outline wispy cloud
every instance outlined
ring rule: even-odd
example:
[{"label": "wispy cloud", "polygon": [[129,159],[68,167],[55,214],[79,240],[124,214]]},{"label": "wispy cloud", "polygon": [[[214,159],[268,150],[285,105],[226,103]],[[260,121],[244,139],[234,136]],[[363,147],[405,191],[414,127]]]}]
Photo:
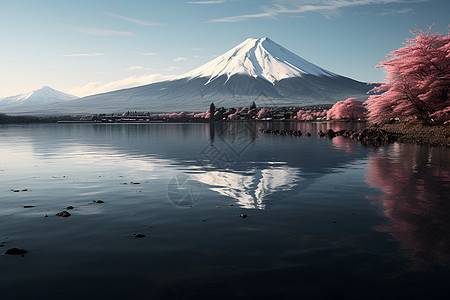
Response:
[{"label": "wispy cloud", "polygon": [[[206,23],[217,22],[238,22],[252,19],[267,18],[276,18],[285,15],[293,15],[311,12],[319,13],[329,18],[340,15],[343,9],[353,7],[358,7],[372,5],[401,4],[410,4],[416,2],[425,2],[431,0],[336,0],[332,1],[324,0],[274,0],[271,6],[262,6],[261,8],[262,12],[252,14],[248,14],[219,18],[207,20]],[[407,11],[412,13],[412,10]]]},{"label": "wispy cloud", "polygon": [[224,1],[220,0],[216,0],[218,1],[186,1],[186,3],[191,4],[201,4],[205,5],[206,4],[218,4],[226,2],[223,0]]},{"label": "wispy cloud", "polygon": [[145,68],[142,66],[131,66],[126,69],[126,70],[130,71],[137,70],[141,70]]},{"label": "wispy cloud", "polygon": [[127,31],[119,31],[106,29],[94,28],[75,27],[71,27],[71,30],[88,34],[102,36],[133,36],[135,35],[131,32]]},{"label": "wispy cloud", "polygon": [[157,54],[150,52],[144,52],[134,51],[130,51],[130,53],[141,55],[146,56],[154,56]]},{"label": "wispy cloud", "polygon": [[60,56],[69,57],[88,57],[103,56],[104,54],[105,53],[100,53],[96,52],[94,53],[79,53],[67,54],[63,54]]},{"label": "wispy cloud", "polygon": [[387,10],[379,13],[376,15],[383,16],[395,14],[405,14],[414,13],[414,12],[412,8],[403,8],[405,9],[391,10]]},{"label": "wispy cloud", "polygon": [[143,26],[155,26],[164,25],[160,23],[151,22],[144,20],[137,19],[124,16],[111,12],[107,11],[104,13],[110,16],[130,22]]},{"label": "wispy cloud", "polygon": [[184,57],[178,57],[176,58],[172,61],[176,62],[188,60]]},{"label": "wispy cloud", "polygon": [[152,74],[147,75],[139,76],[133,76],[118,80],[106,83],[98,82],[91,82],[83,86],[67,91],[71,94],[81,97],[95,94],[108,92],[117,90],[122,89],[134,87],[167,80],[171,80],[177,77],[176,75]]},{"label": "wispy cloud", "polygon": [[165,71],[171,71],[177,69],[177,67],[175,66],[172,66],[168,67],[162,70]]}]

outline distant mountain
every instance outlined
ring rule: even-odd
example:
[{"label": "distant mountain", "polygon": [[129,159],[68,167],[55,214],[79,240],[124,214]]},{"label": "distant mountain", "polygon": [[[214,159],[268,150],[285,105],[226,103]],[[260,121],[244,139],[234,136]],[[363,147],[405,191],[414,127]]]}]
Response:
[{"label": "distant mountain", "polygon": [[94,95],[66,102],[47,105],[43,107],[36,106],[23,109],[22,112],[55,114],[62,113],[96,113],[119,112],[130,110],[136,110],[158,112],[205,111],[211,102],[215,103],[217,107],[240,107],[247,106],[254,101],[259,106],[299,106],[321,104],[331,104],[349,97],[356,97],[363,101],[367,99],[367,92],[373,87],[364,83],[328,71],[307,61],[267,38],[250,38],[239,45],[204,65],[173,80],[155,83],[143,86]]},{"label": "distant mountain", "polygon": [[71,100],[79,98],[78,97],[58,91],[48,86],[45,86],[41,88],[28,93],[8,97],[0,98],[0,108],[7,106],[24,106],[40,104],[45,104],[64,101]]}]

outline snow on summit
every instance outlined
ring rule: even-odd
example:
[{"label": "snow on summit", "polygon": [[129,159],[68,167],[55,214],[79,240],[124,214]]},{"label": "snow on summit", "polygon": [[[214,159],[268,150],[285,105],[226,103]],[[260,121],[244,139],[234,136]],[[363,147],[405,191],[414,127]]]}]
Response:
[{"label": "snow on summit", "polygon": [[239,45],[213,60],[208,63],[181,76],[178,78],[194,78],[205,77],[209,78],[206,84],[225,74],[229,78],[236,74],[242,74],[265,79],[273,84],[277,81],[287,78],[296,77],[300,77],[304,74],[333,77],[338,75],[321,68],[307,61],[274,42],[268,38],[249,38]]}]

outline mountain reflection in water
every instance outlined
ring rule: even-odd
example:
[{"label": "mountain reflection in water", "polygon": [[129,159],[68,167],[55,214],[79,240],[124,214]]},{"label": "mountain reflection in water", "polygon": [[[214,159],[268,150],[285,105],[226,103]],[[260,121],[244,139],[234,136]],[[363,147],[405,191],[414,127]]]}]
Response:
[{"label": "mountain reflection in water", "polygon": [[276,192],[287,191],[293,188],[300,179],[298,169],[292,168],[284,165],[282,166],[274,166],[264,169],[253,169],[244,173],[240,173],[225,171],[210,171],[202,174],[198,174],[194,176],[196,180],[205,184],[209,185],[211,190],[231,198],[235,200],[237,204],[243,208],[249,208],[266,209],[266,204],[264,201],[267,196]]}]

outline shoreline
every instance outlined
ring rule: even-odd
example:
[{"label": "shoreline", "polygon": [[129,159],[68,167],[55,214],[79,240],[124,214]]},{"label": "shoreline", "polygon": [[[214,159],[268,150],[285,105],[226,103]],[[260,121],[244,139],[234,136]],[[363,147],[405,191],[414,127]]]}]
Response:
[{"label": "shoreline", "polygon": [[378,126],[374,125],[358,130],[345,130],[336,132],[329,130],[325,133],[319,131],[319,135],[325,136],[332,138],[335,136],[341,136],[355,140],[367,145],[378,146],[386,145],[394,142],[415,144],[420,145],[427,145],[433,147],[443,147],[450,148],[450,125],[434,125],[412,124],[401,123],[399,124],[386,124]]}]

